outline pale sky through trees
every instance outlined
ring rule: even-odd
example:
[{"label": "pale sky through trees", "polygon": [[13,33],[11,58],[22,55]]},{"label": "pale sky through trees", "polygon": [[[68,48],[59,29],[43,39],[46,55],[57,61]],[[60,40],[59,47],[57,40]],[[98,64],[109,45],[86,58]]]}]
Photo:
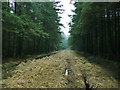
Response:
[{"label": "pale sky through trees", "polygon": [[[63,18],[61,18],[60,23],[62,23],[65,27],[60,26],[62,32],[63,31],[67,37],[71,34],[69,33],[70,28],[69,26],[68,23],[70,23],[72,21],[72,18],[69,17],[68,15],[73,15],[75,13],[71,11],[76,9],[75,8],[73,4],[74,3],[74,1],[70,2],[71,0],[55,0],[55,1],[60,1],[60,4],[64,6],[60,8],[65,10],[64,13],[61,14],[57,14]],[[10,7],[12,7],[14,9],[14,3],[13,2],[14,2],[14,0],[9,0],[10,1]],[[13,13],[13,11],[10,12]],[[13,5],[12,4],[13,4]]]},{"label": "pale sky through trees", "polygon": [[61,0],[60,3],[61,4],[64,6],[60,8],[65,9],[64,13],[62,14],[60,14],[58,15],[62,17],[60,21],[60,23],[62,23],[65,27],[66,28],[62,27],[61,26],[61,31],[63,31],[67,37],[71,34],[69,32],[70,28],[68,24],[68,23],[72,21],[72,17],[71,19],[68,15],[72,15],[75,13],[71,11],[76,9],[75,8],[73,4],[71,4],[75,2],[70,3],[70,0]]}]

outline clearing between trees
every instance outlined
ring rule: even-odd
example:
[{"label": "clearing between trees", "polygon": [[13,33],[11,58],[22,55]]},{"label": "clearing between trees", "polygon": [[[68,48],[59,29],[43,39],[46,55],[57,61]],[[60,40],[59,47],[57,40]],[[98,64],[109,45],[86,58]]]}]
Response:
[{"label": "clearing between trees", "polygon": [[20,63],[12,73],[12,77],[8,77],[7,79],[3,79],[3,81],[2,83],[4,87],[2,88],[97,88],[118,88],[120,83],[119,84],[118,80],[113,77],[108,70],[95,63],[91,62],[84,57],[79,55],[75,52],[71,50],[63,50],[59,51],[55,54],[41,58],[37,58],[32,60],[28,60],[25,64],[25,62]]}]

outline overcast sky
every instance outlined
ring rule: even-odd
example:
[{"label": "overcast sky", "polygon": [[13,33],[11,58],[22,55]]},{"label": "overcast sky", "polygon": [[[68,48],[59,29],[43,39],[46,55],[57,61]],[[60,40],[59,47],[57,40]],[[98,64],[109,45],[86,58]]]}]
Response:
[{"label": "overcast sky", "polygon": [[71,1],[69,0],[61,0],[61,3],[59,3],[63,5],[64,6],[60,8],[65,9],[64,13],[62,14],[60,14],[58,15],[62,17],[60,21],[60,23],[62,23],[65,27],[66,28],[62,27],[61,26],[61,31],[63,31],[67,37],[70,35],[69,32],[69,27],[68,23],[71,22],[72,18],[71,18],[67,15],[73,15],[75,13],[70,10],[75,10],[75,8],[73,4],[69,2]]}]

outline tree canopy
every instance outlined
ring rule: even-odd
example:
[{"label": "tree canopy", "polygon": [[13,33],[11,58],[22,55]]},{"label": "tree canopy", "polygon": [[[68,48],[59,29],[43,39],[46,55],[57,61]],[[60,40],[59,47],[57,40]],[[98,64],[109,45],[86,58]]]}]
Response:
[{"label": "tree canopy", "polygon": [[58,15],[57,11],[58,11],[55,7],[55,6],[58,2],[57,3],[51,2],[15,2],[13,8],[10,7],[9,2],[3,2],[2,5],[2,19],[3,39],[2,45],[3,47],[3,57],[13,57],[22,56],[28,54],[35,54],[52,51],[53,50],[58,50],[61,42],[61,35],[59,25],[61,25],[59,22],[60,18]]},{"label": "tree canopy", "polygon": [[117,3],[109,2],[104,2],[99,3],[95,2],[83,2],[81,3],[75,3],[76,9],[74,12],[76,13],[73,17],[73,24],[70,24],[71,28],[70,32],[71,34],[69,41],[72,47],[72,49],[89,53],[106,58],[115,58],[117,61],[120,57],[120,47],[119,49],[120,41],[120,29],[119,31],[120,23],[120,3],[116,2]]}]

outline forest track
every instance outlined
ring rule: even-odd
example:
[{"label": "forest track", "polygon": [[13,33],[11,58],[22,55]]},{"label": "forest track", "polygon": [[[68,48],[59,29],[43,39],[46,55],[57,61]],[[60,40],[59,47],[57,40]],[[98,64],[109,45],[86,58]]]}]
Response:
[{"label": "forest track", "polygon": [[[12,77],[8,77],[8,78],[3,80],[4,88],[88,88],[86,89],[93,88],[118,88],[118,81],[113,77],[105,70],[101,67],[95,64],[91,63],[83,57],[78,55],[78,54],[71,50],[61,50],[63,51],[59,51],[55,54],[41,58],[39,58],[27,61],[26,63],[20,63],[12,73],[13,74]],[[68,75],[65,75],[66,69],[68,69]]]}]

